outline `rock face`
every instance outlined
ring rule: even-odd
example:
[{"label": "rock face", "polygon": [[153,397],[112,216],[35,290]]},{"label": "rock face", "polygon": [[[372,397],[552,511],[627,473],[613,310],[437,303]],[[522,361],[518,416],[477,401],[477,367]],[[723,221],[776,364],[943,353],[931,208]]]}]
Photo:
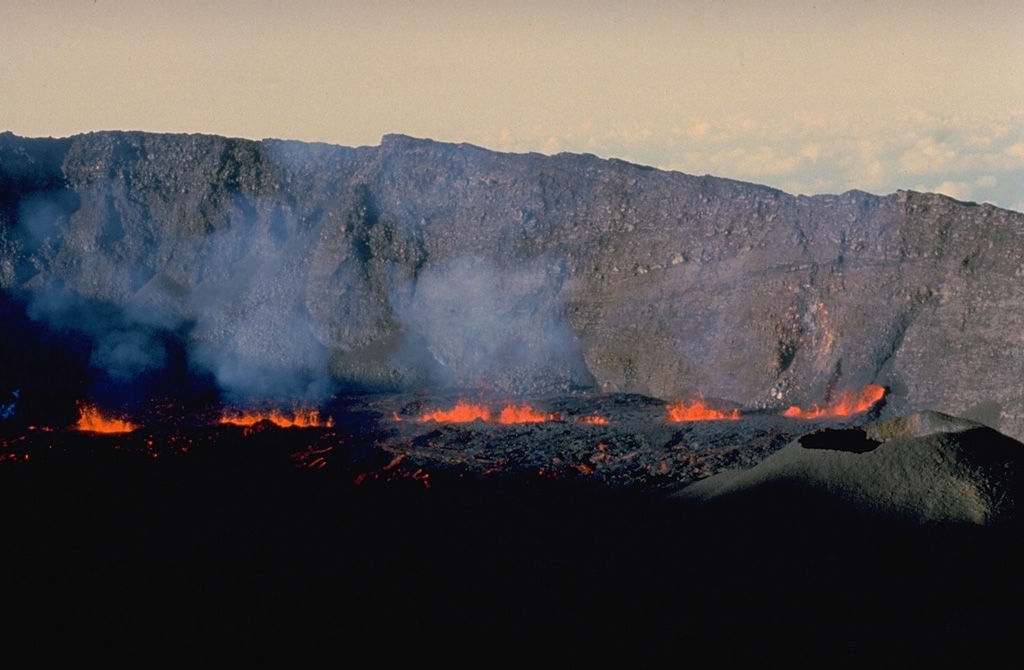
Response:
[{"label": "rock face", "polygon": [[773,408],[817,402],[873,382],[889,388],[886,412],[930,408],[979,418],[1013,435],[1024,435],[1024,359],[1015,354],[1024,344],[1024,214],[907,191],[880,198],[863,192],[807,197],[720,178],[688,176],[585,155],[515,155],[390,135],[377,147],[349,148],[272,140],[257,142],[217,137],[108,132],[55,140],[0,135],[0,281],[7,320],[23,326],[7,335],[4,366],[12,387],[25,375],[26,338],[69,338],[85,378],[117,386],[176,369],[215,380],[226,393],[247,397],[316,397],[340,386],[372,390],[431,386],[480,388],[505,393],[543,393],[583,388],[675,398],[697,391],[748,407]]},{"label": "rock face", "polygon": [[863,429],[823,430],[796,440],[748,470],[726,472],[692,484],[674,495],[679,499],[712,502],[728,500],[759,504],[778,498],[780,491],[804,496],[811,505],[836,504],[916,523],[970,523],[988,526],[1015,518],[1015,508],[1024,488],[1024,445],[976,422],[933,412],[923,412],[871,423]]}]

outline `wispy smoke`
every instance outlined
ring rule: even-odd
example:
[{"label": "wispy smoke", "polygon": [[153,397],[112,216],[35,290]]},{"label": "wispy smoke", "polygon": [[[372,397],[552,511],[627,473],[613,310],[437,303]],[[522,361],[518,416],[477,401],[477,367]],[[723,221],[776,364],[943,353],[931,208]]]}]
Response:
[{"label": "wispy smoke", "polygon": [[47,286],[34,288],[28,306],[28,316],[35,320],[46,321],[51,327],[63,331],[74,331],[89,338],[92,346],[88,363],[92,367],[102,371],[115,381],[125,382],[163,368],[167,361],[167,354],[158,329],[132,319],[129,314],[115,305],[89,299],[59,282]]},{"label": "wispy smoke", "polygon": [[[101,244],[102,230],[90,230],[87,225],[72,226],[66,207],[54,200],[36,199],[20,209],[19,226],[23,248],[45,258],[49,272],[40,272],[24,284],[28,316],[57,330],[76,333],[89,342],[88,366],[113,384],[127,384],[162,371],[172,362],[170,343],[183,344],[192,373],[213,376],[226,398],[234,402],[267,401],[317,402],[327,397],[335,387],[328,370],[328,350],[312,336],[303,298],[305,276],[302,261],[306,240],[287,240],[256,216],[240,223],[230,222],[223,229],[182,243],[195,247],[179,251],[189,262],[173,263],[159,271],[129,260],[117,244]],[[177,264],[179,279],[171,277]]]},{"label": "wispy smoke", "polygon": [[[101,178],[88,187],[60,188],[23,198],[8,243],[19,247],[5,256],[18,259],[0,278],[23,297],[30,319],[71,336],[85,350],[79,357],[108,388],[138,389],[141,380],[183,375],[216,383],[224,397],[234,402],[321,402],[344,383],[360,388],[445,387],[486,388],[499,393],[557,392],[594,385],[566,316],[569,271],[562,260],[544,255],[514,258],[457,256],[458,250],[428,250],[422,243],[423,217],[392,212],[393,219],[381,214],[369,186],[338,188],[328,199],[302,198],[304,186],[282,187],[280,181],[269,182],[260,171],[303,169],[302,156],[274,155],[285,167],[268,167],[252,156],[213,161],[208,175],[194,166],[158,161],[141,169],[130,151],[124,169],[155,171],[142,176]],[[220,172],[252,167],[243,187],[237,179]],[[91,176],[96,156],[86,154],[86,171]]]},{"label": "wispy smoke", "polygon": [[564,318],[560,289],[564,282],[565,271],[559,264],[548,265],[539,260],[513,268],[502,268],[489,261],[473,258],[460,258],[448,264],[425,269],[415,282],[415,289],[393,299],[396,316],[408,332],[421,342],[430,360],[423,363],[433,372],[435,383],[444,386],[469,387],[481,384],[493,389],[512,393],[547,389],[551,391],[590,385],[593,381],[582,360],[578,344]]},{"label": "wispy smoke", "polygon": [[[215,281],[201,283],[188,297],[188,310],[193,320],[190,334],[192,361],[213,373],[219,385],[233,397],[317,400],[331,394],[332,384],[327,366],[330,352],[312,336],[304,302],[305,278],[301,268],[290,266],[286,249],[276,248],[257,238],[253,247],[233,264],[230,282],[224,283]],[[228,230],[229,244],[243,244],[241,234]]]}]

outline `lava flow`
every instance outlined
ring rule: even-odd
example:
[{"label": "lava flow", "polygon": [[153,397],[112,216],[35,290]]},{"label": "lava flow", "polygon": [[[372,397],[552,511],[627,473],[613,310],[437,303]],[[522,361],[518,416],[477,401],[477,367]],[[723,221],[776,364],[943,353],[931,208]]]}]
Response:
[{"label": "lava flow", "polygon": [[486,405],[471,403],[465,400],[459,400],[453,409],[448,411],[438,410],[424,414],[418,420],[422,423],[433,421],[439,423],[469,423],[477,420],[488,422],[493,420],[500,424],[537,423],[555,420],[559,418],[554,414],[543,413],[526,404],[517,405],[510,403],[495,417]]},{"label": "lava flow", "polygon": [[112,434],[121,433],[127,433],[135,430],[140,427],[127,421],[104,416],[94,405],[79,404],[80,417],[75,425],[75,429],[81,431]]},{"label": "lava flow", "polygon": [[542,413],[525,404],[517,406],[509,403],[501,412],[498,419],[499,423],[504,424],[527,423],[539,423],[555,419],[554,415]]},{"label": "lava flow", "polygon": [[473,404],[463,400],[459,400],[453,409],[449,411],[438,410],[433,412],[422,415],[419,420],[421,422],[427,422],[432,421],[440,423],[468,423],[476,420],[489,421],[491,417],[490,410],[486,406],[482,405]]},{"label": "lava flow", "polygon": [[266,412],[244,412],[236,414],[223,414],[218,423],[247,427],[251,427],[260,422],[269,422],[279,427],[286,428],[298,427],[302,428],[325,427],[333,427],[333,420],[329,418],[322,420],[318,411],[312,410],[297,410],[289,415],[277,410]]},{"label": "lava flow", "polygon": [[729,413],[709,407],[702,398],[698,397],[689,403],[683,402],[668,405],[668,422],[685,422],[715,420],[736,420],[740,418],[740,410],[734,410]]},{"label": "lava flow", "polygon": [[813,405],[811,409],[804,410],[796,406],[791,406],[781,414],[786,417],[810,419],[825,418],[839,418],[852,416],[869,410],[885,396],[885,388],[881,386],[872,384],[867,386],[859,392],[848,392],[841,395],[838,399],[824,407]]}]

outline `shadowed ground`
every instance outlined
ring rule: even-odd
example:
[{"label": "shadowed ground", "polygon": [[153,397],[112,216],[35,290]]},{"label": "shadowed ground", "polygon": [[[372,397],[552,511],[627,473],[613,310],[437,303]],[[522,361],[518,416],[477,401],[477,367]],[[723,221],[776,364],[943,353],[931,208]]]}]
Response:
[{"label": "shadowed ground", "polygon": [[1,598],[6,608],[1,635],[6,649],[28,648],[35,658],[100,655],[135,662],[219,658],[293,661],[324,653],[333,659],[499,665],[504,663],[809,662],[840,665],[978,662],[1019,650],[1021,580],[1018,526],[906,525],[786,494],[703,509],[663,499],[659,485],[613,484],[585,475],[553,479],[522,470],[480,477],[435,460],[428,486],[414,477],[355,479],[393,456],[377,453],[369,427],[334,436],[338,445],[325,468],[296,467],[296,457],[326,433],[306,430],[196,428],[192,449],[174,454],[111,446],[127,439],[62,433],[58,449],[23,449],[8,439],[5,453],[33,452],[28,462],[0,462]]}]

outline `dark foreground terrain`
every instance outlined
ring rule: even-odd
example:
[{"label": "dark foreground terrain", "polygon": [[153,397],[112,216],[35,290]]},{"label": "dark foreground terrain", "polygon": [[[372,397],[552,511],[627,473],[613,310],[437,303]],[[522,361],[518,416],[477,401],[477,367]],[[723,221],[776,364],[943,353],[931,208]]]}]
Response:
[{"label": "dark foreground terrain", "polygon": [[807,663],[835,665],[977,664],[1019,650],[1023,588],[1018,527],[909,527],[803,503],[780,493],[776,504],[721,506],[712,513],[665,500],[670,483],[701,477],[692,468],[718,470],[758,459],[813,424],[766,417],[684,426],[653,422],[646,433],[629,422],[656,408],[636,397],[620,397],[601,407],[620,420],[605,427],[573,424],[571,401],[564,400],[561,421],[532,426],[438,425],[416,422],[415,401],[378,398],[334,409],[335,427],[283,429],[264,423],[247,429],[205,423],[202,416],[161,424],[159,417],[129,435],[102,435],[4,424],[0,460],[0,596],[4,650],[28,649],[33,659],[104,657],[138,663],[227,659],[290,662],[325,655],[336,660],[483,666],[672,663]]}]

